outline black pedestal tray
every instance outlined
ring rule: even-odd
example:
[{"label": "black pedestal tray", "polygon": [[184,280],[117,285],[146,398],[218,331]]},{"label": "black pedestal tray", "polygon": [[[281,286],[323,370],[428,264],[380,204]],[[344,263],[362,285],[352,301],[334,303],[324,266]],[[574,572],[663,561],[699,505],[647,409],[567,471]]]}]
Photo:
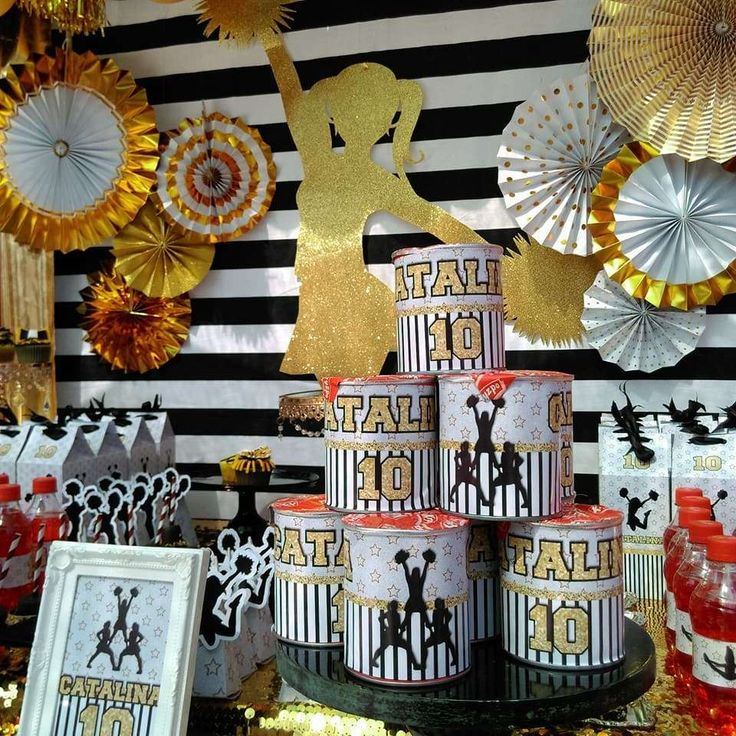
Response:
[{"label": "black pedestal tray", "polygon": [[564,724],[599,715],[626,704],[643,695],[656,680],[655,647],[648,634],[638,625],[627,619],[625,623],[625,640],[627,655],[621,664],[613,668],[594,672],[544,669],[530,666],[504,655],[496,643],[479,643],[472,647],[473,668],[465,677],[441,689],[393,688],[364,684],[345,671],[342,662],[342,650],[310,648],[281,643],[277,644],[277,665],[282,678],[302,694],[324,705],[357,715],[420,729],[422,733],[480,734],[512,728]]}]

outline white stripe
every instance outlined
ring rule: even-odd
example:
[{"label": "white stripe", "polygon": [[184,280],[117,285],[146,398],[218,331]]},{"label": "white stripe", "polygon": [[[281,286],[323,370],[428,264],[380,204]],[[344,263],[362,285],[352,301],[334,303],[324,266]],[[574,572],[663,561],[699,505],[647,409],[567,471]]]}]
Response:
[{"label": "white stripe", "polygon": [[[292,59],[296,61],[329,58],[401,48],[406,49],[588,30],[595,0],[556,0],[542,4],[534,3],[424,15],[387,18],[329,27],[288,32],[285,42]],[[258,43],[242,48],[231,44],[206,41],[203,34],[202,42],[114,54],[120,67],[132,71],[135,76],[142,77],[267,65],[269,61]],[[151,13],[151,9],[172,7],[168,5],[152,6],[149,2],[148,12],[123,12],[115,14],[110,24],[118,25],[172,17],[170,12]],[[128,7],[129,2],[113,4]],[[190,6],[188,1],[179,5]]]},{"label": "white stripe", "polygon": [[[423,78],[418,80],[424,91],[423,110],[447,108],[522,101],[534,91],[562,77],[579,75],[584,67],[580,63],[546,67]],[[228,117],[243,117],[246,123],[252,126],[286,122],[280,94],[274,93],[213,99],[204,101],[208,110],[215,110]],[[158,129],[163,131],[175,128],[184,117],[201,117],[203,100],[198,100],[155,105]]]}]

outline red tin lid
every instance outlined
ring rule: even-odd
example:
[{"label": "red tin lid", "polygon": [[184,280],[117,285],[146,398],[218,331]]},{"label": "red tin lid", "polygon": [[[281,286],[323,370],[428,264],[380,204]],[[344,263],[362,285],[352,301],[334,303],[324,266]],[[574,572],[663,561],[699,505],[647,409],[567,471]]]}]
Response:
[{"label": "red tin lid", "polygon": [[602,528],[623,525],[624,515],[621,511],[600,505],[574,504],[560,516],[543,519],[531,523],[549,527],[560,526],[573,526],[595,528]]},{"label": "red tin lid", "polygon": [[410,374],[379,375],[356,377],[329,377],[321,379],[320,383],[322,388],[323,397],[330,402],[335,399],[340,385],[364,386],[379,385],[436,385],[436,378],[435,374]]},{"label": "red tin lid", "polygon": [[407,533],[420,533],[450,531],[470,526],[470,520],[455,516],[437,510],[400,513],[350,514],[343,517],[342,522],[344,526],[353,528],[368,533],[374,532],[399,531]]},{"label": "red tin lid", "polygon": [[318,495],[304,495],[292,496],[276,500],[270,505],[272,510],[282,513],[288,514],[309,516],[320,515],[336,515],[336,513],[326,506],[324,495]]}]

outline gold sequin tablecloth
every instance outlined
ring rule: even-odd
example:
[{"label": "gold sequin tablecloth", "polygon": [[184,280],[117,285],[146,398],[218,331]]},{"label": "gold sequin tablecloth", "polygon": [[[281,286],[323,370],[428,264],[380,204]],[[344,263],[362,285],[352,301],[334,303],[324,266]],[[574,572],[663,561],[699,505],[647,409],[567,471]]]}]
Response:
[{"label": "gold sequin tablecloth", "polygon": [[[197,708],[213,711],[220,709],[238,709],[238,720],[248,725],[238,730],[244,735],[253,736],[421,736],[408,729],[388,728],[381,722],[342,713],[315,703],[278,703],[277,698],[282,682],[272,661],[263,666],[244,683],[243,691],[237,701],[197,701]],[[674,693],[673,678],[663,672],[665,650],[663,609],[659,607],[647,611],[648,628],[657,648],[658,670],[657,680],[647,696],[656,709],[656,724],[653,730],[642,731],[616,728],[595,727],[583,724],[516,730],[512,736],[632,736],[636,734],[650,734],[654,736],[706,736],[715,732],[699,726],[689,714],[688,703]],[[0,736],[9,736],[16,733],[24,682],[25,653],[21,650],[2,650],[0,689]]]}]

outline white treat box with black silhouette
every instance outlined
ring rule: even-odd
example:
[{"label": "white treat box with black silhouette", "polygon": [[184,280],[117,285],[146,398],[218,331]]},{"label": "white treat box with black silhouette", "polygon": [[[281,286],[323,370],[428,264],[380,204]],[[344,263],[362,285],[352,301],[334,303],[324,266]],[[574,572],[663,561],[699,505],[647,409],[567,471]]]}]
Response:
[{"label": "white treat box with black silhouette", "polygon": [[22,489],[22,497],[31,492],[33,478],[49,475],[55,477],[59,488],[68,480],[76,477],[86,485],[93,484],[98,480],[95,455],[77,426],[62,427],[38,425],[33,428],[16,465],[16,482],[20,484]]},{"label": "white treat box with black silhouette", "polygon": [[324,433],[326,450],[325,493],[327,505],[339,511],[382,512],[416,511],[437,506],[437,465],[438,443],[436,383],[434,376],[392,375],[361,378],[330,378],[323,381],[325,400],[325,424]]},{"label": "white treat box with black silhouette", "polygon": [[156,444],[147,426],[147,422],[139,416],[129,414],[115,420],[113,424],[127,452],[129,461],[129,473],[133,475],[140,472],[152,474],[151,467],[158,464],[158,456]]},{"label": "white treat box with black silhouette", "polygon": [[16,483],[16,465],[28,438],[32,430],[35,425],[30,423],[24,423],[20,425],[3,426],[0,430],[0,474],[7,474],[10,483]]},{"label": "white treat box with black silhouette", "polygon": [[88,422],[80,420],[72,420],[66,425],[79,427],[83,436],[90,446],[96,458],[96,480],[101,477],[106,476],[117,478],[128,479],[130,475],[128,454],[118,434],[115,424],[111,422]]},{"label": "white treat box with black silhouette", "polygon": [[672,454],[672,487],[695,487],[703,489],[704,495],[710,499],[715,519],[723,524],[724,534],[731,535],[736,529],[736,435],[728,432],[710,436],[711,441],[718,440],[717,444],[704,445],[693,443],[691,435],[678,434],[673,436]]},{"label": "white treat box with black silhouette", "polygon": [[500,543],[502,619],[502,647],[512,656],[541,667],[585,669],[609,666],[624,658],[624,615],[621,525],[623,520],[621,512],[600,506],[575,505],[564,516],[533,522],[511,522]]},{"label": "white treat box with black silhouette", "polygon": [[671,488],[670,479],[672,434],[658,433],[655,427],[647,427],[641,433],[650,440],[642,445],[655,453],[650,460],[639,460],[625,434],[617,433],[611,426],[600,426],[599,431],[599,502],[624,514],[623,533],[625,580],[626,589],[641,599],[661,601],[664,594],[664,559],[662,541],[664,531],[671,519]]},{"label": "white treat box with black silhouette", "polygon": [[469,629],[471,642],[479,641],[499,636],[501,631],[500,579],[499,574],[498,541],[498,524],[494,522],[482,522],[474,521],[470,528],[470,537],[467,554],[468,558],[467,568],[469,583]]},{"label": "white treat box with black silhouette", "polygon": [[461,676],[470,666],[470,639],[468,621],[467,545],[470,522],[437,510],[399,514],[352,514],[343,518],[346,552],[344,666],[355,675],[372,682],[401,686],[439,684]]},{"label": "white treat box with black silhouette", "polygon": [[437,372],[453,370],[488,370],[504,368],[505,362],[503,305],[500,260],[503,252],[501,247],[485,244],[441,245],[400,250],[393,253],[398,345],[398,366],[400,372]]},{"label": "white treat box with black silhouette", "polygon": [[168,414],[160,411],[144,411],[139,414],[134,414],[144,420],[156,446],[156,456],[152,462],[153,467],[149,468],[148,472],[154,474],[176,465],[176,438]]},{"label": "white treat box with black silhouette", "polygon": [[560,430],[564,415],[560,385],[567,374],[532,371],[506,371],[472,374],[444,374],[439,376],[440,452],[440,506],[449,512],[480,518],[539,518],[559,513],[561,509],[560,462]]},{"label": "white treat box with black silhouette", "polygon": [[345,551],[340,515],[327,507],[321,495],[291,497],[275,501],[271,506],[275,541],[274,626],[276,635],[282,640],[300,644],[320,646],[340,646],[343,640],[344,620],[343,589]]}]

